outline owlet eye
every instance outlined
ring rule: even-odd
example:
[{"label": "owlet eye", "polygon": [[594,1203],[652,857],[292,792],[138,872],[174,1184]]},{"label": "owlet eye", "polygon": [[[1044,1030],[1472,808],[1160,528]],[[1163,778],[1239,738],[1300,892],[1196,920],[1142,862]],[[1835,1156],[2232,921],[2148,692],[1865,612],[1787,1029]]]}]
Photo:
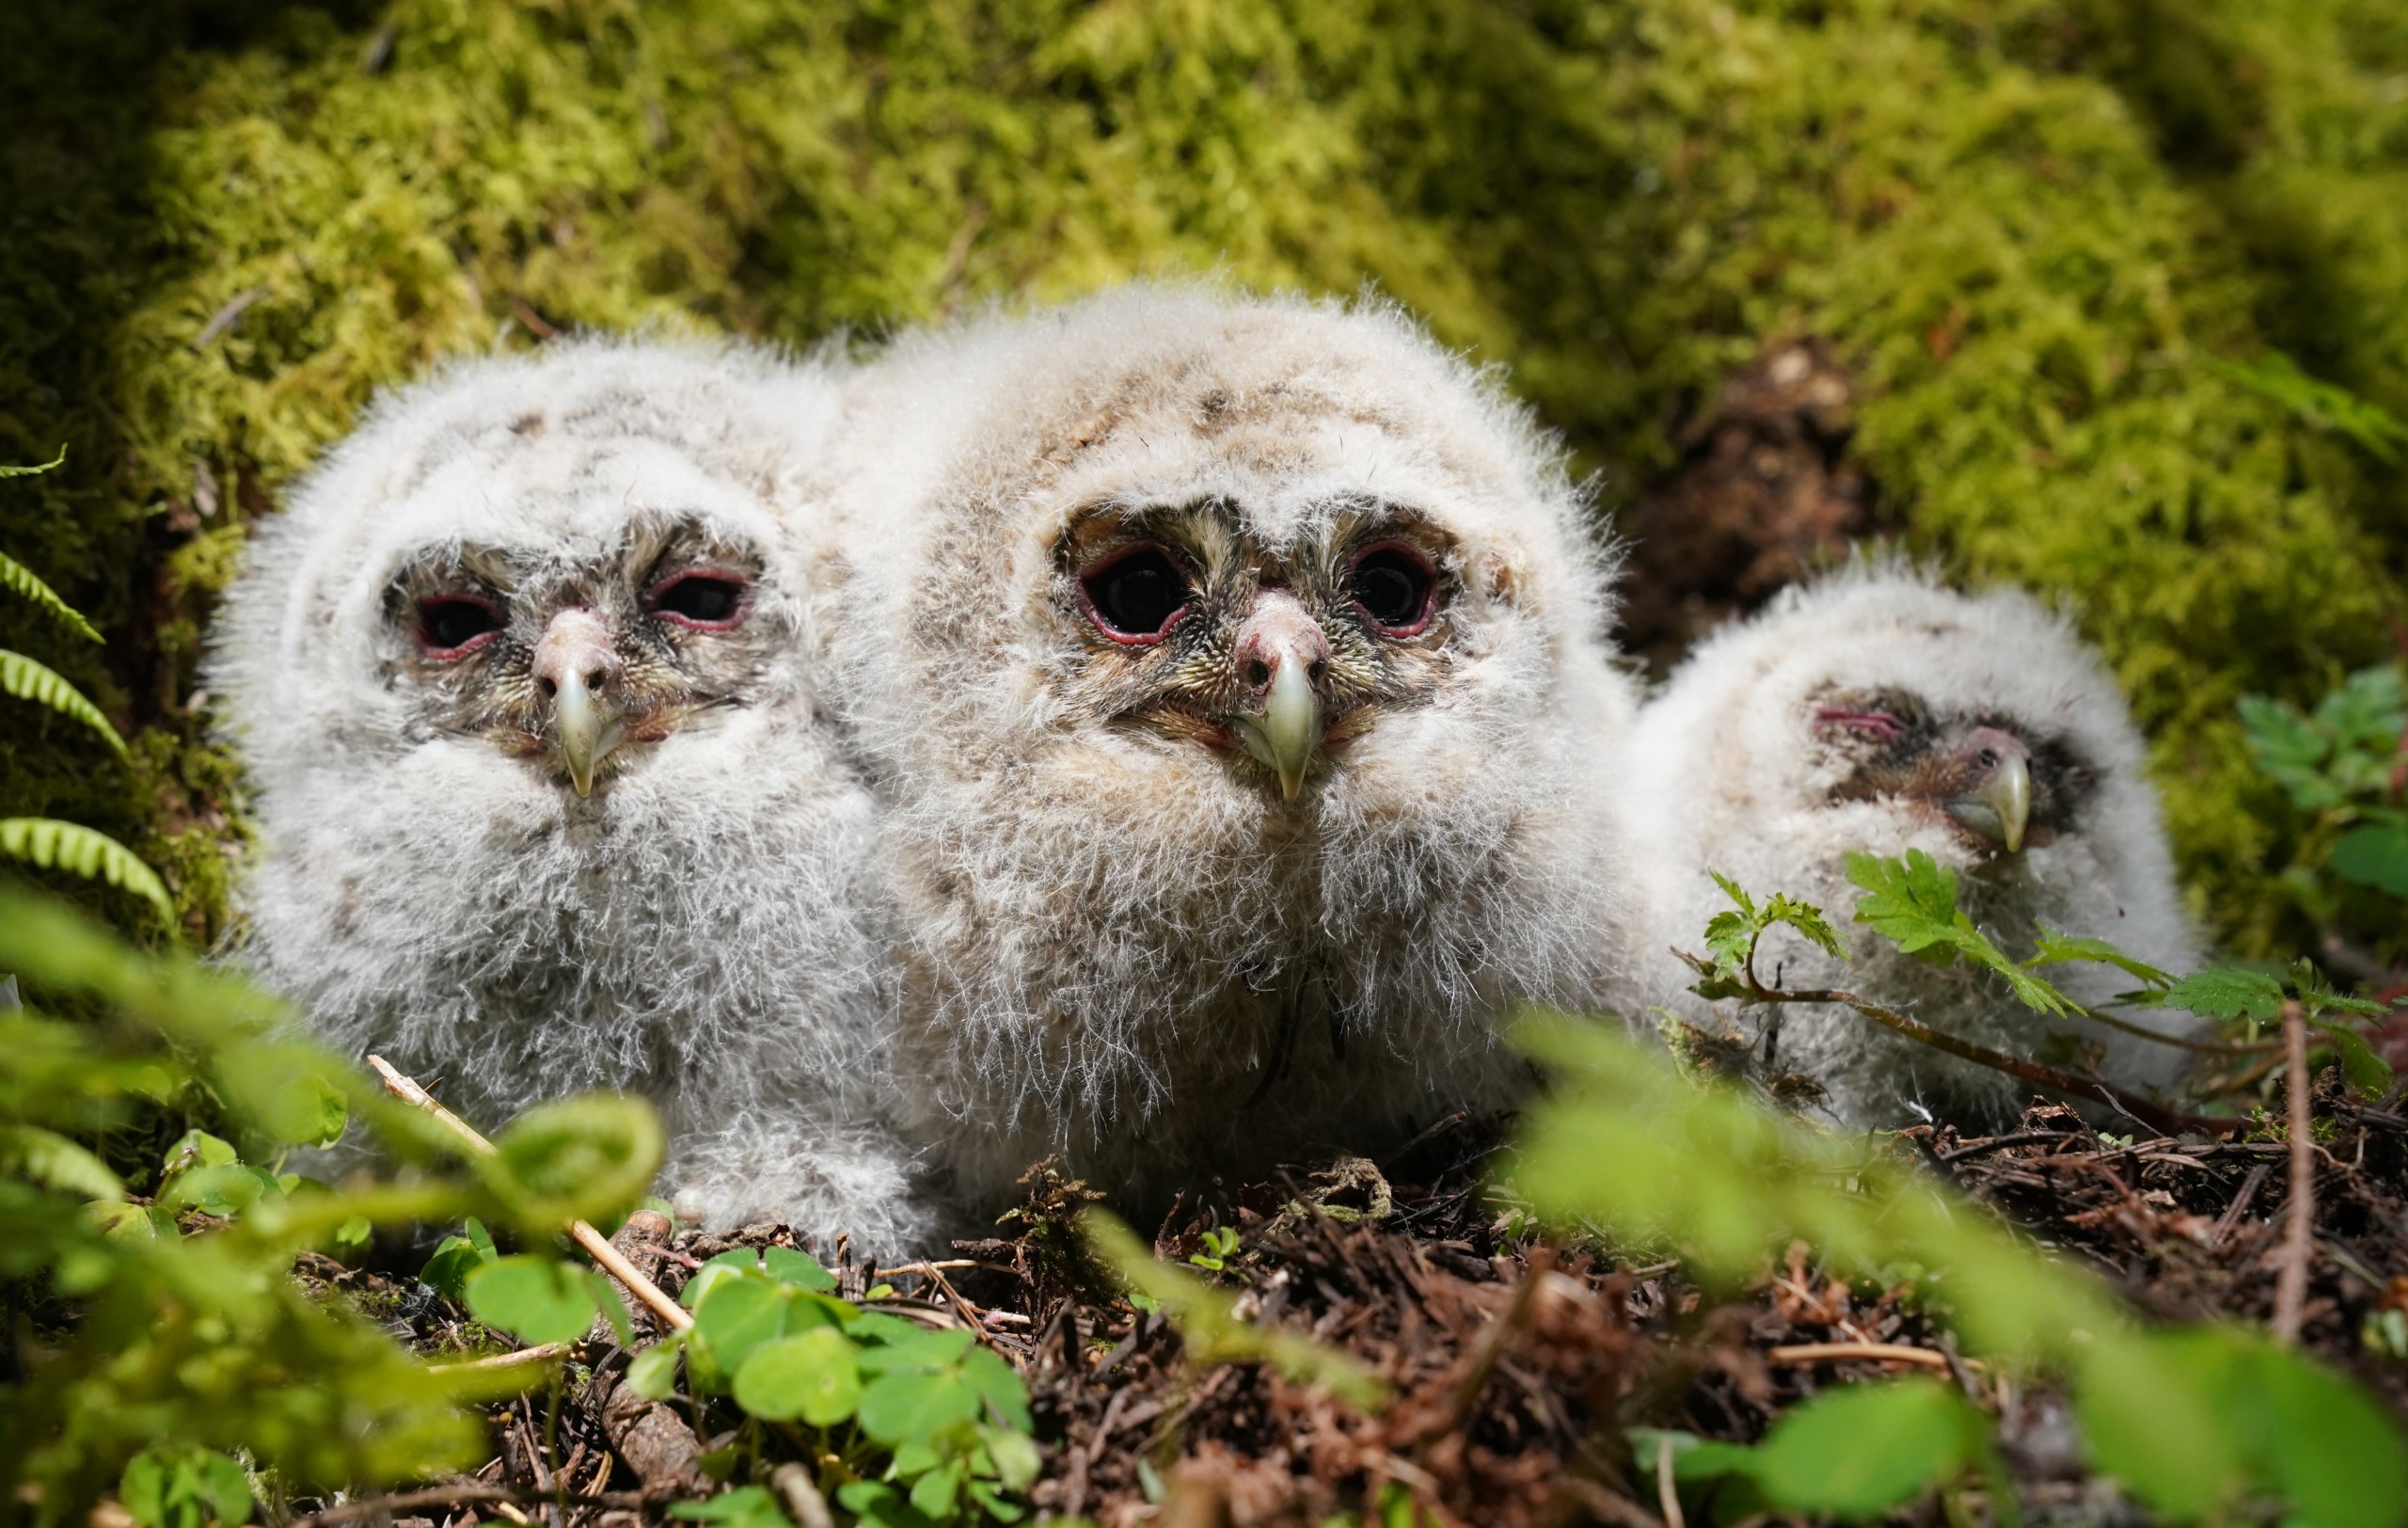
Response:
[{"label": "owlet eye", "polygon": [[459,658],[485,645],[504,625],[500,612],[491,603],[480,597],[466,596],[436,596],[424,599],[419,604],[417,636],[420,645],[429,656],[444,659]]},{"label": "owlet eye", "polygon": [[1356,560],[1350,578],[1349,595],[1382,634],[1399,637],[1416,635],[1426,628],[1431,618],[1435,580],[1432,566],[1419,554],[1400,544],[1388,543],[1370,548]]},{"label": "owlet eye", "polygon": [[1839,730],[1855,732],[1893,741],[1904,734],[1904,726],[1897,718],[1885,711],[1837,707],[1818,707],[1814,713],[1814,725],[1819,731]]},{"label": "owlet eye", "polygon": [[1193,596],[1186,576],[1175,561],[1160,547],[1146,545],[1114,555],[1080,575],[1083,601],[1092,621],[1105,636],[1127,645],[1159,642],[1184,613]]},{"label": "owlet eye", "polygon": [[647,610],[654,615],[694,629],[725,630],[737,624],[743,613],[744,581],[723,574],[696,572],[674,576],[655,586],[645,600]]}]

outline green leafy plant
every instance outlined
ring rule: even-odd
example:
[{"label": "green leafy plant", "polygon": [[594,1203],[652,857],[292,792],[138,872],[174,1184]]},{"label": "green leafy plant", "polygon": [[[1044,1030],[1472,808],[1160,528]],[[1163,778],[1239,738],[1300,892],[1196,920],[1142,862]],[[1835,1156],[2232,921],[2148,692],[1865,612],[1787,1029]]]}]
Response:
[{"label": "green leafy plant", "polygon": [[[282,1008],[238,978],[177,953],[143,954],[46,897],[0,887],[0,965],[24,977],[29,1006],[0,1014],[0,1275],[36,1326],[8,1331],[17,1381],[0,1390],[0,1487],[38,1522],[72,1520],[112,1486],[163,1527],[232,1501],[231,1477],[207,1456],[244,1455],[282,1491],[409,1479],[467,1461],[480,1430],[462,1404],[530,1381],[527,1376],[430,1369],[341,1303],[316,1301],[287,1273],[299,1252],[356,1246],[372,1227],[475,1217],[511,1228],[525,1248],[547,1249],[565,1209],[598,1215],[632,1202],[657,1162],[659,1131],[644,1106],[618,1099],[573,1100],[514,1124],[488,1159],[466,1160],[455,1138],[336,1058],[293,1040]],[[280,1170],[286,1150],[332,1141],[356,1121],[369,1125],[411,1175],[331,1188]],[[204,1105],[227,1132],[189,1131],[167,1147],[148,1196],[135,1193],[88,1143]]]},{"label": "green leafy plant", "polygon": [[[1509,1185],[1543,1217],[1630,1238],[1672,1241],[1696,1278],[1730,1287],[1762,1270],[1772,1249],[1802,1237],[1839,1271],[1866,1278],[1906,1262],[1934,1272],[1932,1306],[1975,1352],[2068,1377],[2092,1462],[2168,1522],[2215,1521],[2245,1503],[2273,1498],[2321,1528],[2395,1528],[2408,1514],[2408,1448],[2381,1405],[2317,1362],[2229,1326],[2146,1330],[2094,1275],[2033,1249],[1889,1149],[1812,1132],[1726,1087],[1693,1088],[1662,1057],[1607,1028],[1560,1018],[1530,1018],[1518,1032],[1525,1047],[1553,1072],[1558,1087],[1529,1114]],[[1926,1489],[1962,1490],[1990,1475],[1991,1423],[1945,1388],[1917,1380],[1864,1388],[1884,1398],[1803,1408],[1753,1450],[1652,1432],[1633,1440],[1645,1463],[1666,1448],[1699,1521],[1731,1522],[1771,1506],[1854,1520],[1875,1516]],[[1990,1484],[1993,1512],[2012,1511]]]},{"label": "green leafy plant", "polygon": [[1188,1256],[1187,1260],[1190,1265],[1214,1272],[1224,1271],[1239,1250],[1240,1234],[1232,1227],[1212,1227],[1202,1233],[1203,1249]]},{"label": "green leafy plant", "polygon": [[[1012,1499],[1034,1480],[1038,1464],[1025,1390],[1009,1366],[965,1329],[936,1329],[838,1297],[834,1276],[806,1252],[773,1248],[722,1252],[697,1270],[681,1294],[694,1325],[637,1354],[626,1381],[640,1394],[661,1400],[674,1393],[680,1361],[696,1398],[732,1403],[743,1418],[733,1441],[705,1463],[721,1476],[763,1472],[775,1444],[800,1442],[815,1464],[816,1489],[873,1528],[981,1520],[1016,1521],[1026,1510]],[[748,1486],[682,1514],[715,1523],[783,1520],[767,1490]],[[469,1297],[509,1265],[505,1259],[469,1277]]]},{"label": "green leafy plant", "polygon": [[2394,966],[2408,950],[2400,935],[2402,899],[2408,899],[2408,756],[2401,752],[2403,726],[2408,724],[2408,688],[2397,664],[2383,664],[2356,671],[2308,710],[2261,696],[2244,697],[2239,707],[2253,756],[2262,772],[2280,786],[2302,823],[2289,860],[2278,883],[2319,931],[2322,956],[2349,979],[2400,984]]},{"label": "green leafy plant", "polygon": [[[0,818],[0,855],[44,868],[63,869],[87,879],[96,879],[143,898],[170,927],[175,919],[172,899],[160,877],[127,848],[93,829],[47,818]],[[76,721],[102,737],[120,758],[130,757],[126,743],[95,705],[62,676],[24,654],[0,648],[0,692],[43,707]],[[40,610],[78,635],[96,643],[102,639],[90,624],[26,566],[0,553],[0,584],[31,601]],[[65,461],[64,447],[52,462],[31,467],[0,467],[0,479],[51,471]]]},{"label": "green leafy plant", "polygon": [[[2358,1090],[2372,1093],[2389,1088],[2392,1074],[2353,1024],[2387,1013],[2384,1005],[2340,994],[2308,962],[2296,964],[2287,979],[2241,967],[2212,967],[2178,979],[2099,939],[2041,928],[2034,955],[2018,963],[1980,931],[1960,905],[1956,874],[1920,850],[1897,859],[1853,853],[1847,861],[1848,879],[1861,890],[1854,919],[1907,953],[1940,965],[1962,963],[1995,976],[2026,1007],[2046,1016],[2077,1016],[2149,1042],[2223,1056],[2253,1057],[2273,1051],[2274,1043],[2258,1040],[2256,1026],[2276,1017],[2286,1001],[2298,1003],[2306,1021]],[[1843,960],[1846,954],[1822,910],[1777,895],[1759,903],[1747,890],[1718,875],[1716,879],[1735,905],[1712,918],[1704,933],[1705,956],[1686,956],[1700,977],[1694,990],[1703,996],[1766,1004],[1841,1005],[1898,1034],[2062,1094],[2107,1105],[2162,1129],[2231,1128],[2230,1122],[2191,1116],[2089,1074],[1977,1045],[1848,989],[1791,990],[1765,984],[1757,976],[1753,953],[1762,938],[1775,927],[1789,927]],[[2246,1021],[2237,1042],[2195,1041],[2165,1035],[2107,1010],[2081,1003],[2038,973],[2072,962],[2111,965],[2142,984],[2120,1002],[2134,1009],[2175,1008],[2220,1020]]]}]

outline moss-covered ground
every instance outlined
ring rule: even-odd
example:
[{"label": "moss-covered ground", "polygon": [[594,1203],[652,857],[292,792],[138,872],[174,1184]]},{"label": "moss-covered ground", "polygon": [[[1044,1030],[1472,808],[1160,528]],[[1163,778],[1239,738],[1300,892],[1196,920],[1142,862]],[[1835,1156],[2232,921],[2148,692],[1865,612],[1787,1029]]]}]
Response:
[{"label": "moss-covered ground", "polygon": [[1497,363],[1601,477],[1608,515],[1674,462],[1679,425],[1725,374],[1782,339],[1822,338],[1858,377],[1856,455],[1877,484],[1885,531],[1962,576],[2058,590],[2112,657],[2151,733],[2187,877],[2213,926],[2244,948],[2299,945],[2267,877],[2287,854],[2277,804],[2248,767],[2233,703],[2252,690],[2306,698],[2389,649],[2408,498],[2402,469],[2218,367],[2285,353],[2305,371],[2408,415],[2408,10],[2394,0],[1170,0],[800,3],[790,0],[420,0],[315,7],[241,0],[18,0],[0,9],[0,458],[38,461],[67,441],[67,470],[0,488],[0,541],[99,619],[111,642],[89,652],[0,604],[0,643],[57,661],[137,736],[131,770],[22,705],[0,719],[0,813],[69,816],[122,836],[170,872],[196,937],[219,936],[242,836],[239,782],[209,739],[194,665],[208,613],[245,532],[374,390],[448,354],[529,344],[571,325],[738,331],[801,344],[998,299],[1052,299],[1136,274],[1217,270],[1244,283],[1347,292],[1372,281]]}]

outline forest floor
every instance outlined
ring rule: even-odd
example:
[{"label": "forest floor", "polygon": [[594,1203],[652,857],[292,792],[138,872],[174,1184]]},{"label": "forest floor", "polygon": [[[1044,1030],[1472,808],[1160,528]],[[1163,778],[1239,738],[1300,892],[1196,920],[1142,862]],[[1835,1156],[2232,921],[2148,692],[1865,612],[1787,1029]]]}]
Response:
[{"label": "forest floor", "polygon": [[[1635,1460],[1624,1429],[1646,1425],[1750,1442],[1804,1397],[1845,1381],[1923,1371],[1946,1379],[1992,1414],[2027,1522],[2145,1521],[2084,1467],[2064,1395],[1959,1355],[1941,1318],[1896,1287],[1830,1277],[1801,1243],[1741,1290],[1702,1289],[1673,1256],[1635,1263],[1595,1241],[1537,1239],[1481,1184],[1502,1138],[1456,1120],[1383,1165],[1357,1159],[1174,1209],[1155,1234],[1156,1253],[1237,1293],[1239,1316],[1307,1334],[1357,1357],[1390,1386],[1390,1403],[1368,1414],[1256,1363],[1189,1364],[1172,1324],[1097,1288],[1067,1227],[1085,1195],[1042,1170],[1013,1236],[966,1243],[934,1266],[874,1267],[846,1248],[812,1249],[777,1225],[649,1241],[636,1221],[619,1243],[671,1293],[704,1259],[737,1246],[800,1245],[823,1256],[847,1297],[974,1333],[1020,1372],[1030,1393],[1044,1466],[1030,1496],[1039,1517],[1122,1524],[1318,1524],[1373,1504],[1418,1504],[1425,1520],[1496,1528],[1587,1522],[1683,1528],[1678,1505]],[[1966,1138],[1948,1126],[1906,1131],[1893,1144],[2049,1247],[2095,1265],[2139,1308],[2164,1318],[2269,1321],[2288,1237],[2285,1144],[2115,1138],[2061,1107],[2036,1104],[2010,1135]],[[538,1394],[492,1409],[497,1454],[473,1474],[386,1498],[317,1506],[316,1522],[390,1522],[404,1528],[538,1522],[564,1509],[566,1528],[659,1520],[668,1505],[715,1490],[699,1465],[729,1420],[685,1399],[647,1403],[618,1385],[626,1351],[601,1335],[573,1352],[556,1417]],[[2408,1280],[2373,1271],[2408,1265],[2408,1124],[2399,1096],[2364,1106],[2328,1075],[2319,1087],[2313,1229],[2300,1341],[2408,1413],[2408,1367],[2380,1350],[2408,1332]],[[414,1281],[320,1264],[303,1270],[388,1316],[422,1352],[457,1352],[480,1334],[463,1312]],[[1897,1520],[1941,1521],[1928,1501]]]}]

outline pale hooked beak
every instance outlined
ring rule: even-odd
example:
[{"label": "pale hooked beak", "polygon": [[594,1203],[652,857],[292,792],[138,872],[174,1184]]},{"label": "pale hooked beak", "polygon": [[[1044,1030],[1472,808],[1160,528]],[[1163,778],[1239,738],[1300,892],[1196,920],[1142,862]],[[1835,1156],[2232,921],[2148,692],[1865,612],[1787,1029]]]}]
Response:
[{"label": "pale hooked beak", "polygon": [[596,769],[625,740],[619,708],[607,692],[624,667],[603,622],[589,610],[573,606],[557,613],[535,647],[531,672],[538,688],[551,701],[550,745],[568,768],[574,788],[580,797],[589,796]]},{"label": "pale hooked beak", "polygon": [[1997,840],[2008,853],[2019,852],[2023,844],[2031,811],[2032,788],[2027,749],[2018,740],[1984,728],[1972,740],[1996,752],[1999,760],[1978,788],[1947,803],[1949,813],[1970,829]]},{"label": "pale hooked beak", "polygon": [[1236,658],[1240,675],[1252,691],[1247,705],[1228,717],[1230,727],[1249,755],[1276,772],[1285,800],[1295,801],[1325,727],[1324,710],[1312,682],[1329,657],[1328,639],[1293,594],[1276,588],[1260,591],[1239,630]]}]

